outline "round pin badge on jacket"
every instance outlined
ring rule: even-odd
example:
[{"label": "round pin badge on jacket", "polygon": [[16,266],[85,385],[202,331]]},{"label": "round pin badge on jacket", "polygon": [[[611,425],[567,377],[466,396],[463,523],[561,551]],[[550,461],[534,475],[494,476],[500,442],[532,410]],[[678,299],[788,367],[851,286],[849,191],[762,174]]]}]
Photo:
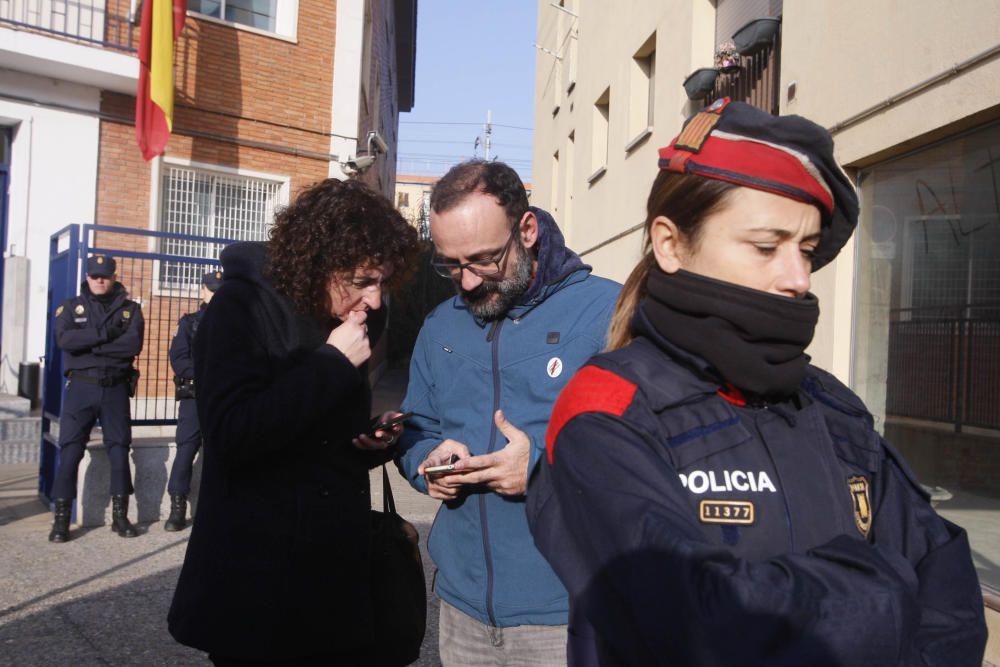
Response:
[{"label": "round pin badge on jacket", "polygon": [[559,357],[553,357],[547,362],[546,371],[550,378],[555,378],[562,374],[563,367],[563,363]]}]

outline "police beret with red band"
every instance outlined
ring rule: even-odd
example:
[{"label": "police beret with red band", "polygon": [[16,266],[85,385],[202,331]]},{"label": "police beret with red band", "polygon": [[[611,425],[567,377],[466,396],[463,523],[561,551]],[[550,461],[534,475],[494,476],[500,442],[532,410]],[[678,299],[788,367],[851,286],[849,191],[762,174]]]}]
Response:
[{"label": "police beret with red band", "polygon": [[659,151],[659,168],[675,172],[697,175],[769,192],[817,206],[822,214],[822,234],[813,259],[813,270],[817,270],[835,258],[853,232],[858,220],[859,206],[856,190],[833,156],[833,139],[824,128],[800,116],[774,116],[749,105],[724,98],[689,118],[681,132],[669,145]]}]

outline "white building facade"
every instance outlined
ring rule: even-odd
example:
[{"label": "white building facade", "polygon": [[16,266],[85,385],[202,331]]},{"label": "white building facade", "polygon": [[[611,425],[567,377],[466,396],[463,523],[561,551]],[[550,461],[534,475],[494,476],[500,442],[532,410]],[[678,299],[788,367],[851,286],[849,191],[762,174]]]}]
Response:
[{"label": "white building facade", "polygon": [[[579,0],[538,1],[534,168],[535,204],[554,210],[570,243],[601,274],[624,281],[641,254],[646,198],[657,171],[657,150],[678,134],[685,117],[724,94],[774,113],[803,115],[832,131],[837,157],[858,185],[862,206],[859,229],[837,260],[814,275],[813,288],[821,303],[821,318],[809,352],[817,365],[831,371],[863,397],[884,434],[902,449],[923,483],[937,491],[940,512],[969,529],[989,607],[1000,607],[1000,393],[1000,0],[944,4],[922,0],[905,4],[851,0],[636,0],[623,5]],[[726,43],[751,26],[777,29],[759,48],[726,59]],[[990,647],[993,663],[1000,662],[995,641]]]},{"label": "white building facade", "polygon": [[0,127],[9,148],[6,153],[7,191],[3,252],[4,271],[2,351],[3,369],[0,373],[0,393],[16,393],[19,362],[38,362],[44,353],[50,236],[69,223],[94,223],[100,124],[98,118],[102,89],[134,94],[139,66],[127,33],[108,29],[103,1],[76,3],[68,15],[60,14],[54,3],[29,3],[22,0],[0,6]]}]

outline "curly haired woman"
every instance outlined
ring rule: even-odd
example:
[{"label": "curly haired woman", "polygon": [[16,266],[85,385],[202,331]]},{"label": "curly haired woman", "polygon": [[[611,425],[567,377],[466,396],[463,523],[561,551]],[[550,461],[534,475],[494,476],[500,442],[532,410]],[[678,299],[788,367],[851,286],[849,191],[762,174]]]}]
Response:
[{"label": "curly haired woman", "polygon": [[369,469],[389,459],[400,427],[368,436],[371,402],[366,366],[381,318],[382,290],[397,283],[417,254],[417,235],[385,198],[358,182],[329,179],[304,190],[291,205],[278,214],[268,242],[233,244],[221,256],[225,279],[205,313],[193,345],[198,408],[205,438],[203,471],[198,512],[168,619],[170,631],[179,642],[207,651],[214,664],[361,664],[376,641],[369,589]]}]

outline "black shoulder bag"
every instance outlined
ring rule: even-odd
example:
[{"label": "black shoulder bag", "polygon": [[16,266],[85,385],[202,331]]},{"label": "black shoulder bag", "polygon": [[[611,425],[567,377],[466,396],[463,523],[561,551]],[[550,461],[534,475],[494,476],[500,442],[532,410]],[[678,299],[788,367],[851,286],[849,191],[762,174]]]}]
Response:
[{"label": "black shoulder bag", "polygon": [[426,591],[423,567],[419,547],[419,534],[415,527],[397,514],[387,471],[383,463],[383,511],[371,510],[372,538],[371,580],[375,627],[378,638],[376,665],[406,665],[418,659],[425,632],[426,618]]}]

